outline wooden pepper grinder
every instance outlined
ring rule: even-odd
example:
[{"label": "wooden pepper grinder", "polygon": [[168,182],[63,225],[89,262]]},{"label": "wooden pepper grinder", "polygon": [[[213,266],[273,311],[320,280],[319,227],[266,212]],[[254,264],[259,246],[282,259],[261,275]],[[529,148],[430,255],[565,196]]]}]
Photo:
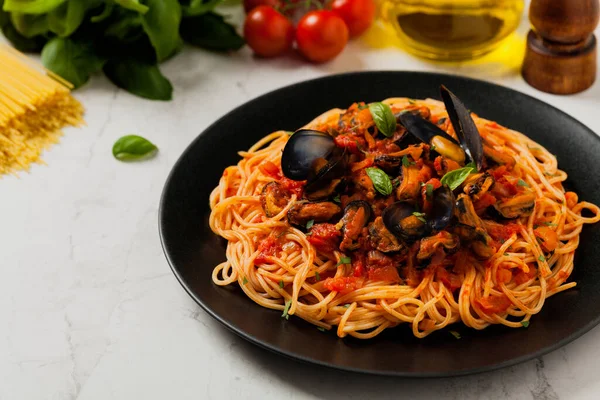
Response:
[{"label": "wooden pepper grinder", "polygon": [[534,28],[528,33],[526,54],[522,70],[523,78],[532,86],[542,91],[557,94],[571,94],[583,91],[591,86],[596,79],[597,61],[597,41],[593,33],[599,21],[600,15],[600,7],[599,0],[531,0],[529,18]]}]

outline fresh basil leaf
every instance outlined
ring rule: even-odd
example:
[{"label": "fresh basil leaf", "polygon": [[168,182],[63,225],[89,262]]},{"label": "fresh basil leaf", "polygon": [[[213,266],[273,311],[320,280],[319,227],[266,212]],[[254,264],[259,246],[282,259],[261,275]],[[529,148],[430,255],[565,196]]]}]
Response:
[{"label": "fresh basil leaf", "polygon": [[78,41],[68,38],[64,38],[56,37],[48,42],[44,47],[42,51],[41,58],[45,67],[72,83],[76,89],[87,82],[92,74],[100,71],[105,61],[95,54],[94,50],[90,43]]},{"label": "fresh basil leaf", "polygon": [[49,12],[57,7],[68,0],[5,0],[3,7],[4,11],[15,12],[30,14],[44,14]]},{"label": "fresh basil leaf", "polygon": [[86,0],[84,1],[69,1],[60,5],[60,6],[48,13],[47,17],[49,30],[61,37],[65,37],[69,36],[75,32],[83,22],[86,12],[91,9],[101,4],[101,1],[97,0]]},{"label": "fresh basil leaf", "polygon": [[183,16],[189,17],[201,15],[213,10],[217,5],[223,2],[223,0],[210,0],[206,1],[200,0],[193,0],[189,1],[180,1],[182,5]]},{"label": "fresh basil leaf", "polygon": [[180,46],[181,41],[179,33],[179,28],[181,20],[181,7],[178,0],[145,0],[145,4],[149,6],[149,10],[142,17],[142,25],[155,50],[158,61],[161,62],[173,54]]},{"label": "fresh basil leaf", "polygon": [[112,13],[114,9],[115,5],[113,2],[108,2],[104,4],[104,8],[102,12],[101,13],[90,18],[91,23],[99,23],[104,21],[111,16]]},{"label": "fresh basil leaf", "polygon": [[380,193],[385,196],[387,196],[391,194],[393,190],[393,186],[391,181],[389,177],[385,172],[378,168],[374,167],[370,167],[366,169],[366,173],[372,181],[375,189]]},{"label": "fresh basil leaf", "polygon": [[173,88],[171,84],[161,73],[157,65],[143,62],[131,59],[123,59],[121,60],[109,60],[104,67],[104,72],[109,79],[116,85],[135,95],[152,100],[171,100]]},{"label": "fresh basil leaf", "polygon": [[2,10],[4,1],[0,0],[0,29],[7,40],[9,40],[16,49],[22,52],[29,53],[35,53],[40,52],[47,41],[45,36],[40,35],[28,38],[19,33],[13,25],[11,21],[11,14]]},{"label": "fresh basil leaf", "polygon": [[447,173],[442,177],[441,182],[444,186],[445,185],[449,186],[451,190],[454,190],[460,186],[475,169],[471,167],[464,167],[459,169],[451,171]]},{"label": "fresh basil leaf", "polygon": [[236,31],[234,27],[226,22],[223,17],[212,12],[209,12],[202,15],[183,19],[180,28],[181,37],[187,42],[193,45],[212,50],[221,51],[237,50],[244,46],[244,40]]},{"label": "fresh basil leaf", "polygon": [[389,105],[379,102],[369,104],[369,109],[372,117],[379,131],[383,133],[385,136],[390,137],[395,133],[397,123]]},{"label": "fresh basil leaf", "polygon": [[149,7],[145,5],[140,3],[139,0],[114,0],[115,3],[122,7],[139,13],[144,14],[149,11]]},{"label": "fresh basil leaf", "polygon": [[115,142],[112,151],[115,158],[122,161],[129,161],[138,160],[149,157],[157,152],[158,148],[153,143],[142,137],[135,135],[128,135],[122,137]]},{"label": "fresh basil leaf", "polygon": [[23,36],[27,38],[32,38],[36,36],[45,34],[49,31],[47,15],[43,14],[39,15],[35,14],[26,14],[17,12],[13,12],[10,16],[11,22],[17,31]]},{"label": "fresh basil leaf", "polygon": [[314,224],[314,219],[312,219],[308,221],[306,225],[306,229],[310,229]]}]

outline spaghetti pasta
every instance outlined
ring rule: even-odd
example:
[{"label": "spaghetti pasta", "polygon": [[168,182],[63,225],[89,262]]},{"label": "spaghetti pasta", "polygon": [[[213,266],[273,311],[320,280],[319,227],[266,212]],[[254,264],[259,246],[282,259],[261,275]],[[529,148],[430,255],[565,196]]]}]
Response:
[{"label": "spaghetti pasta", "polygon": [[[301,318],[324,330],[336,327],[338,337],[373,338],[386,329],[405,323],[410,325],[415,336],[421,338],[457,322],[479,330],[496,323],[515,328],[526,326],[531,317],[541,310],[546,298],[577,285],[567,281],[572,272],[574,255],[583,225],[600,221],[600,210],[596,205],[578,200],[576,193],[564,191],[563,184],[568,174],[558,169],[556,158],[542,146],[520,133],[474,115],[473,119],[483,141],[487,167],[484,175],[494,177],[494,184],[475,196],[465,188],[482,174],[472,174],[456,191],[459,201],[473,206],[490,240],[485,249],[453,228],[447,233],[425,235],[415,242],[408,240],[403,251],[384,253],[368,244],[377,220],[361,231],[359,250],[339,248],[339,238],[349,229],[338,224],[308,222],[307,226],[291,223],[288,216],[302,201],[304,182],[292,181],[281,174],[282,152],[290,139],[288,132],[278,131],[266,136],[248,150],[239,153],[242,158],[237,165],[228,167],[210,197],[210,226],[214,233],[227,240],[226,260],[214,268],[212,278],[215,284],[223,286],[237,283],[247,296],[261,306]],[[374,165],[373,153],[397,154],[417,168],[429,169],[429,176],[421,179],[416,202],[425,208],[431,177],[462,167],[441,155],[433,164],[425,155],[433,153],[433,145],[422,143],[396,148],[379,133],[362,102],[344,110],[336,109],[326,112],[303,128],[336,134],[336,146],[352,146],[352,142],[339,139],[350,136],[365,148],[350,157],[348,170],[352,177],[336,199],[346,206],[358,196],[370,203],[375,217],[381,215],[382,195],[376,192],[374,199],[362,188],[356,174]],[[451,135],[456,136],[443,103],[433,100],[416,100],[394,98],[383,101],[394,111],[417,111]],[[265,186],[275,181],[287,192],[274,215],[267,216],[263,200]],[[429,240],[437,248],[423,266],[419,257]],[[440,245],[441,238],[457,238],[460,243],[454,249]],[[346,120],[359,125],[363,119],[366,125],[355,129],[342,126]],[[319,237],[327,227],[339,230]],[[383,260],[393,266],[393,270],[373,260]],[[406,133],[400,126],[393,140]],[[529,200],[527,208],[514,202]],[[426,213],[415,212],[416,219]],[[502,212],[502,218],[490,217]],[[322,243],[336,243],[329,248]],[[401,179],[410,179],[406,173]]]}]

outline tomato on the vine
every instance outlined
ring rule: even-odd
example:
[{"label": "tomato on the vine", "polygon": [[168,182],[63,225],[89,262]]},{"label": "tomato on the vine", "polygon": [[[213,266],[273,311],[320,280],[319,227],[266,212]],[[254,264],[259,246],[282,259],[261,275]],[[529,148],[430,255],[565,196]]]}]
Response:
[{"label": "tomato on the vine", "polygon": [[313,62],[323,62],[328,61],[336,57],[344,48],[348,40],[349,33],[346,24],[338,15],[328,9],[308,12],[299,22],[296,29],[296,40],[300,53]]},{"label": "tomato on the vine", "polygon": [[257,54],[264,57],[271,57],[279,55],[292,48],[294,37],[294,28],[290,20],[270,6],[262,5],[253,9],[247,16],[244,25],[244,36],[247,43],[252,49]]},{"label": "tomato on the vine", "polygon": [[376,9],[374,0],[333,0],[331,4],[331,10],[337,14],[343,19],[347,26],[351,37],[355,37],[360,35],[368,29],[374,21]]},{"label": "tomato on the vine", "polygon": [[282,2],[279,0],[243,0],[243,6],[246,13],[248,13],[255,8],[261,5],[265,5],[270,6],[274,8],[277,8],[281,6]]}]

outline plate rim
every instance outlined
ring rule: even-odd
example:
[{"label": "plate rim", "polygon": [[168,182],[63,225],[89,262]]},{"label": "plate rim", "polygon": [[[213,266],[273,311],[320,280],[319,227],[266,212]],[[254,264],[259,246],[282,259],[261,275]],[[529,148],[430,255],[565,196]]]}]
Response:
[{"label": "plate rim", "polygon": [[282,349],[276,346],[265,342],[228,322],[215,312],[194,293],[182,277],[169,253],[164,235],[164,214],[166,194],[176,172],[183,159],[207,131],[211,130],[232,113],[243,107],[247,107],[279,92],[286,91],[305,84],[329,80],[333,78],[350,78],[357,75],[371,75],[386,74],[411,75],[417,74],[432,77],[446,77],[503,89],[514,95],[525,97],[552,111],[557,112],[572,122],[581,126],[586,133],[594,140],[600,142],[600,136],[579,120],[556,107],[531,95],[503,85],[470,77],[454,74],[425,71],[410,71],[378,70],[376,71],[358,71],[327,75],[300,81],[271,90],[234,107],[221,116],[203,130],[186,146],[173,165],[166,179],[160,196],[158,212],[158,231],[162,250],[171,270],[179,283],[190,297],[207,313],[231,332],[253,344],[271,352],[302,363],[348,372],[377,376],[385,376],[403,378],[417,378],[421,379],[458,377],[494,371],[526,362],[543,356],[576,340],[600,324],[600,314],[574,333],[548,346],[536,351],[498,363],[474,368],[469,368],[453,371],[409,372],[385,370],[386,371],[345,366],[315,359],[307,356]]}]

